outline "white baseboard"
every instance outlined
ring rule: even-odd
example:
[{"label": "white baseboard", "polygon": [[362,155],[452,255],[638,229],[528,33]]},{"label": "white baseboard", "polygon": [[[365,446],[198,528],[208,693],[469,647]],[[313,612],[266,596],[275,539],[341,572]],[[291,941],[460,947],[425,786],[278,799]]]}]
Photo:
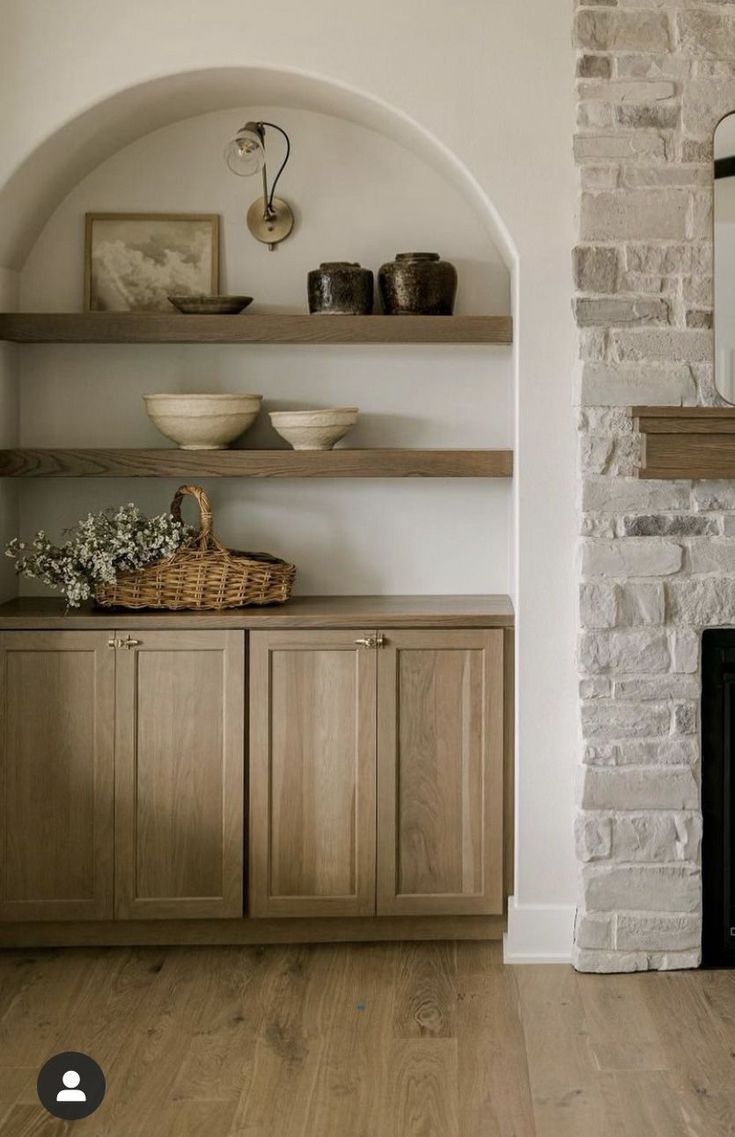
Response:
[{"label": "white baseboard", "polygon": [[516,904],[515,897],[510,897],[508,908],[508,930],[504,938],[504,961],[509,964],[538,964],[543,963],[568,964],[572,962],[575,909],[574,905],[532,905]]}]

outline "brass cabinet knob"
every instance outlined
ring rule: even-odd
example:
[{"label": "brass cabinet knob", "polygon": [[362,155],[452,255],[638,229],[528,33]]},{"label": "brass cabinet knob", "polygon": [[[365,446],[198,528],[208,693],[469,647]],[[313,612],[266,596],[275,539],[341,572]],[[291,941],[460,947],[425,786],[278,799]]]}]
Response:
[{"label": "brass cabinet knob", "polygon": [[129,650],[134,647],[140,645],[141,641],[131,638],[129,635],[122,639],[115,637],[108,640],[108,646],[115,649],[120,648],[125,648]]},{"label": "brass cabinet knob", "polygon": [[382,647],[387,642],[385,636],[381,633],[370,634],[355,640],[355,644],[371,649]]}]

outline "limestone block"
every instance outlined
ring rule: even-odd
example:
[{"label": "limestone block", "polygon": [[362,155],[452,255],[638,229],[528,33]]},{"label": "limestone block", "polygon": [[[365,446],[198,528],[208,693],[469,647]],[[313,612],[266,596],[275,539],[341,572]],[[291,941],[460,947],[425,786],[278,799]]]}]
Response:
[{"label": "limestone block", "polygon": [[599,951],[582,949],[581,946],[575,946],[573,957],[573,964],[576,970],[583,973],[600,974],[630,973],[650,970],[649,956],[645,953],[634,953],[618,951]]},{"label": "limestone block", "polygon": [[[596,702],[583,704],[581,708],[581,721],[584,738],[590,740],[613,740],[632,737],[645,737],[668,734],[670,729],[671,709],[667,703]],[[613,805],[603,802],[595,802],[593,793],[585,795],[581,804],[588,808],[613,808]]]},{"label": "limestone block", "polygon": [[[580,791],[580,807],[589,810],[679,810],[696,809],[699,805],[699,790],[691,768],[670,768],[664,773],[657,767],[636,768],[632,767],[601,768],[587,765],[583,770]],[[669,711],[667,705],[622,703],[606,706],[602,704],[587,705],[582,708],[600,712],[617,706],[622,713],[627,707],[637,714],[649,706],[656,723],[668,721]],[[632,859],[615,846],[615,856],[622,860]],[[664,732],[652,729],[650,735]],[[670,851],[674,853],[674,840]]]},{"label": "limestone block", "polygon": [[665,606],[663,585],[659,583],[637,583],[617,584],[583,583],[580,587],[580,621],[583,628],[611,628],[622,626],[663,625]]},{"label": "limestone block", "polygon": [[[641,463],[641,440],[639,435],[617,435],[585,434],[580,441],[580,464],[583,471],[590,474],[618,475],[627,477],[635,474]],[[614,530],[609,535],[614,536]]]},{"label": "limestone block", "polygon": [[672,510],[685,509],[689,507],[691,492],[690,483],[681,481],[662,481],[616,478],[585,478],[582,490],[582,507],[584,511],[617,512]]},{"label": "limestone block", "polygon": [[700,682],[698,676],[687,674],[673,674],[669,675],[659,675],[649,678],[638,676],[615,680],[613,691],[615,699],[659,700],[664,699],[698,699],[700,695]]},{"label": "limestone block", "polygon": [[618,265],[618,249],[606,246],[589,246],[579,245],[573,251],[573,262],[575,286],[580,292],[610,293],[615,290]]},{"label": "limestone block", "polygon": [[654,328],[613,330],[610,334],[609,339],[612,357],[621,362],[633,362],[649,360],[653,362],[666,360],[674,362],[710,362],[713,356],[714,344],[712,332],[692,329]]},{"label": "limestone block", "polygon": [[719,535],[720,525],[718,519],[691,514],[644,514],[623,517],[620,522],[622,535],[643,537],[648,536],[673,537],[710,537]]},{"label": "limestone block", "polygon": [[641,298],[631,299],[615,297],[602,299],[578,298],[574,301],[574,311],[576,320],[579,326],[639,326],[668,324],[670,320],[670,306],[665,300],[657,298]]},{"label": "limestone block", "polygon": [[726,578],[705,577],[666,584],[667,610],[671,620],[677,623],[704,627],[712,625],[727,625],[735,622],[735,579]]},{"label": "limestone block", "polygon": [[699,756],[697,740],[692,738],[658,738],[650,740],[630,740],[620,741],[613,744],[597,743],[588,744],[584,747],[583,760],[585,764],[599,766],[623,766],[627,765],[640,766],[648,765],[657,766],[696,766]]},{"label": "limestone block", "polygon": [[682,547],[677,543],[660,538],[622,538],[611,540],[590,539],[582,542],[582,576],[602,576],[623,578],[630,576],[657,576],[674,574],[680,570],[683,557]]},{"label": "limestone block", "polygon": [[671,671],[679,673],[691,674],[698,672],[699,664],[700,638],[697,633],[685,630],[677,630],[672,638],[671,645],[672,666]]},{"label": "limestone block", "polygon": [[[701,919],[696,916],[648,916],[644,914],[621,913],[616,919],[616,946],[623,951],[682,951],[698,948],[701,940]],[[579,942],[581,947],[592,947],[596,945]],[[599,946],[603,948],[607,946],[603,941]]]},{"label": "limestone block", "polygon": [[610,856],[612,845],[612,818],[590,814],[578,814],[575,820],[575,840],[578,859],[586,863],[602,859],[606,859]]},{"label": "limestone block", "polygon": [[604,160],[625,161],[641,159],[664,162],[666,158],[666,143],[663,136],[654,132],[617,131],[604,134],[576,135],[573,143],[575,160],[580,163],[597,162]]},{"label": "limestone block", "polygon": [[613,819],[612,858],[619,862],[680,862],[698,863],[700,854],[702,831],[701,813],[688,813],[652,812],[644,814],[620,814]]},{"label": "limestone block", "polygon": [[575,929],[575,942],[579,948],[597,950],[612,950],[614,946],[615,916],[582,915],[577,918]]},{"label": "limestone block", "polygon": [[610,192],[584,193],[581,198],[580,231],[583,240],[674,239],[686,237],[689,206],[689,192],[676,188],[648,190],[618,190]]},{"label": "limestone block", "polygon": [[617,406],[646,405],[676,405],[693,404],[696,399],[696,384],[689,365],[675,363],[667,365],[655,364],[619,365],[588,362],[583,364],[580,385],[580,402],[584,405]]},{"label": "limestone block", "polygon": [[[688,568],[693,573],[704,573],[735,574],[735,540],[724,538],[720,539],[692,541],[688,549]],[[710,520],[708,517],[701,520]]]},{"label": "limestone block", "polygon": [[670,46],[670,28],[668,18],[664,13],[643,11],[595,10],[585,9],[577,13],[575,24],[575,35],[577,46],[591,50],[616,51],[666,52]]},{"label": "limestone block", "polygon": [[587,910],[596,912],[625,911],[663,912],[693,914],[699,912],[701,901],[701,883],[699,870],[691,866],[623,865],[584,865],[582,872],[582,885],[584,902]]},{"label": "limestone block", "polygon": [[579,660],[581,672],[591,674],[612,672],[653,674],[669,671],[670,655],[667,636],[664,631],[616,630],[612,631],[595,631],[583,633],[579,641]]},{"label": "limestone block", "polygon": [[[735,62],[735,17],[732,12],[719,11],[709,8],[680,12],[676,15],[682,52],[689,55],[714,58],[721,61],[725,60]],[[590,40],[603,38],[603,29],[594,35],[594,24],[589,27],[583,24],[584,34],[579,36],[582,46],[593,46]]]}]

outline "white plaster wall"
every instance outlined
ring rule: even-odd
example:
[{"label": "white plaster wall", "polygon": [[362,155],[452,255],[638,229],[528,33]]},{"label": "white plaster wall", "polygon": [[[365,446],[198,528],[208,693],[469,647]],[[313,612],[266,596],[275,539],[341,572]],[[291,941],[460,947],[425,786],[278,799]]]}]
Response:
[{"label": "white plaster wall", "polygon": [[[515,596],[518,610],[518,734],[516,883],[508,946],[511,958],[569,956],[576,875],[572,844],[575,713],[574,642],[574,438],[570,383],[575,347],[569,304],[575,180],[571,154],[573,64],[568,0],[402,0],[379,0],[347,10],[343,0],[275,0],[265,8],[228,0],[203,5],[193,0],[128,0],[124,5],[82,0],[5,0],[0,48],[0,102],[3,132],[0,179],[9,178],[41,142],[101,100],[136,84],[181,71],[262,64],[320,75],[381,100],[428,132],[463,164],[477,187],[496,207],[514,241],[516,348]],[[152,103],[149,115],[159,124],[165,109]]]},{"label": "white plaster wall", "polygon": [[[18,353],[15,345],[0,341],[0,447],[13,447],[19,443]],[[0,479],[0,600],[6,600],[16,593],[16,581],[11,562],[1,554],[5,544],[12,536],[17,535],[19,524],[18,485],[7,479]],[[19,280],[16,272],[0,268],[0,311],[14,310],[17,304]]]},{"label": "white plaster wall", "polygon": [[[58,207],[37,240],[21,274],[21,309],[72,312],[82,307],[84,213],[89,210],[216,212],[222,217],[222,290],[255,295],[252,311],[306,311],[306,273],[325,259],[356,259],[375,270],[398,249],[435,247],[451,257],[460,274],[457,313],[510,312],[510,276],[484,225],[453,186],[411,152],[375,132],[337,118],[291,108],[253,106],[200,116],[154,132],[119,152],[82,181]],[[23,446],[168,446],[146,417],[141,396],[150,391],[244,390],[264,393],[264,412],[245,440],[247,446],[286,446],[268,422],[266,410],[356,404],[362,413],[345,446],[511,446],[512,358],[510,348],[323,348],[177,345],[116,348],[41,347],[20,352],[21,436]],[[478,481],[242,482],[228,480],[208,484],[222,537],[237,547],[270,547],[298,565],[297,591],[306,594],[383,592],[393,593],[510,591],[511,485]],[[293,154],[278,188],[296,208],[298,224],[290,239],[274,253],[254,241],[244,224],[244,211],[260,190],[260,180],[233,177],[222,160],[222,148],[240,124],[251,119],[277,120],[292,136]],[[175,485],[146,480],[126,483],[46,482],[21,487],[23,533],[67,525],[90,508],[132,498],[153,512],[165,508]],[[275,173],[280,153],[276,136],[272,160]],[[40,591],[24,580],[23,592]]]}]

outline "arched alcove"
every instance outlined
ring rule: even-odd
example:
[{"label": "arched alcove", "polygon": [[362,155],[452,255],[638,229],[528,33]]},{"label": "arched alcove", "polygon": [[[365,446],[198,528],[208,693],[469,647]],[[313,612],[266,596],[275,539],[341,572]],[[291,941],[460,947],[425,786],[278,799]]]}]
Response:
[{"label": "arched alcove", "polygon": [[[23,308],[73,311],[81,302],[81,222],[86,209],[222,210],[231,220],[257,192],[257,185],[230,177],[221,160],[222,145],[246,110],[296,115],[294,144],[308,141],[307,118],[349,124],[354,136],[344,150],[366,177],[364,150],[378,158],[381,144],[390,151],[384,170],[403,152],[412,159],[414,201],[442,180],[449,187],[445,209],[436,209],[445,231],[439,249],[451,258],[454,228],[445,218],[465,212],[474,219],[461,238],[471,258],[473,230],[479,255],[513,266],[513,251],[494,209],[463,164],[416,123],[372,97],[313,76],[257,67],[178,74],[131,88],[89,109],[39,147],[0,194],[0,245],[7,262],[21,270]],[[505,446],[512,443],[512,362],[508,351],[488,362],[487,349],[375,351],[331,348],[325,353],[278,348],[221,348],[130,347],[117,351],[83,345],[21,354],[20,445],[158,446],[161,440],[142,412],[141,393],[166,389],[263,389],[271,408],[352,403],[363,411],[353,437],[355,446]],[[387,497],[385,484],[218,483],[215,493],[222,536],[233,543],[248,541],[292,557],[302,568],[300,583],[305,592],[510,592],[511,494],[504,484],[442,482],[393,484]],[[82,512],[132,497],[152,513],[165,506],[171,486],[146,480],[133,483],[36,481],[22,485],[20,527],[25,535],[38,528],[71,524]],[[258,262],[265,277],[259,300],[273,299],[274,265],[295,276],[302,292],[309,262],[292,255],[297,235],[275,255],[252,243],[238,234],[238,256]],[[215,172],[199,200],[179,198],[173,208],[160,191],[161,181],[180,186],[199,164]],[[340,246],[318,244],[328,216],[315,217],[312,199],[311,225],[319,238],[307,254],[315,260],[356,255],[344,224]],[[124,170],[129,186],[148,177],[149,197],[111,199],[115,173]],[[278,445],[265,415],[248,444]],[[490,307],[507,312],[510,299],[507,284],[490,291]],[[399,249],[376,242],[367,261],[374,268]],[[227,275],[229,288],[256,294],[255,280]],[[176,164],[173,179],[160,160],[159,148],[169,147]],[[459,563],[440,554],[446,542],[468,553]],[[337,157],[333,149],[322,173],[326,188]],[[327,134],[337,146],[350,135],[333,126]],[[360,179],[352,188],[359,229]],[[53,276],[73,282],[68,292],[54,287]],[[382,556],[374,548],[374,532],[384,533]],[[218,201],[207,196],[216,184],[223,190]],[[464,261],[468,292],[472,265]],[[293,282],[286,303],[294,308]],[[423,184],[416,170],[427,168]],[[435,232],[426,224],[427,242]]]},{"label": "arched alcove", "polygon": [[297,71],[245,66],[178,72],[127,88],[92,106],[68,122],[34,150],[0,190],[0,265],[16,270],[21,266],[37,235],[57,204],[86,174],[122,147],[162,126],[203,113],[250,104],[294,106],[344,118],[377,131],[414,151],[461,189],[467,203],[481,215],[510,268],[517,259],[511,237],[495,209],[470,172],[445,145],[409,117],[371,95],[320,76]]}]

